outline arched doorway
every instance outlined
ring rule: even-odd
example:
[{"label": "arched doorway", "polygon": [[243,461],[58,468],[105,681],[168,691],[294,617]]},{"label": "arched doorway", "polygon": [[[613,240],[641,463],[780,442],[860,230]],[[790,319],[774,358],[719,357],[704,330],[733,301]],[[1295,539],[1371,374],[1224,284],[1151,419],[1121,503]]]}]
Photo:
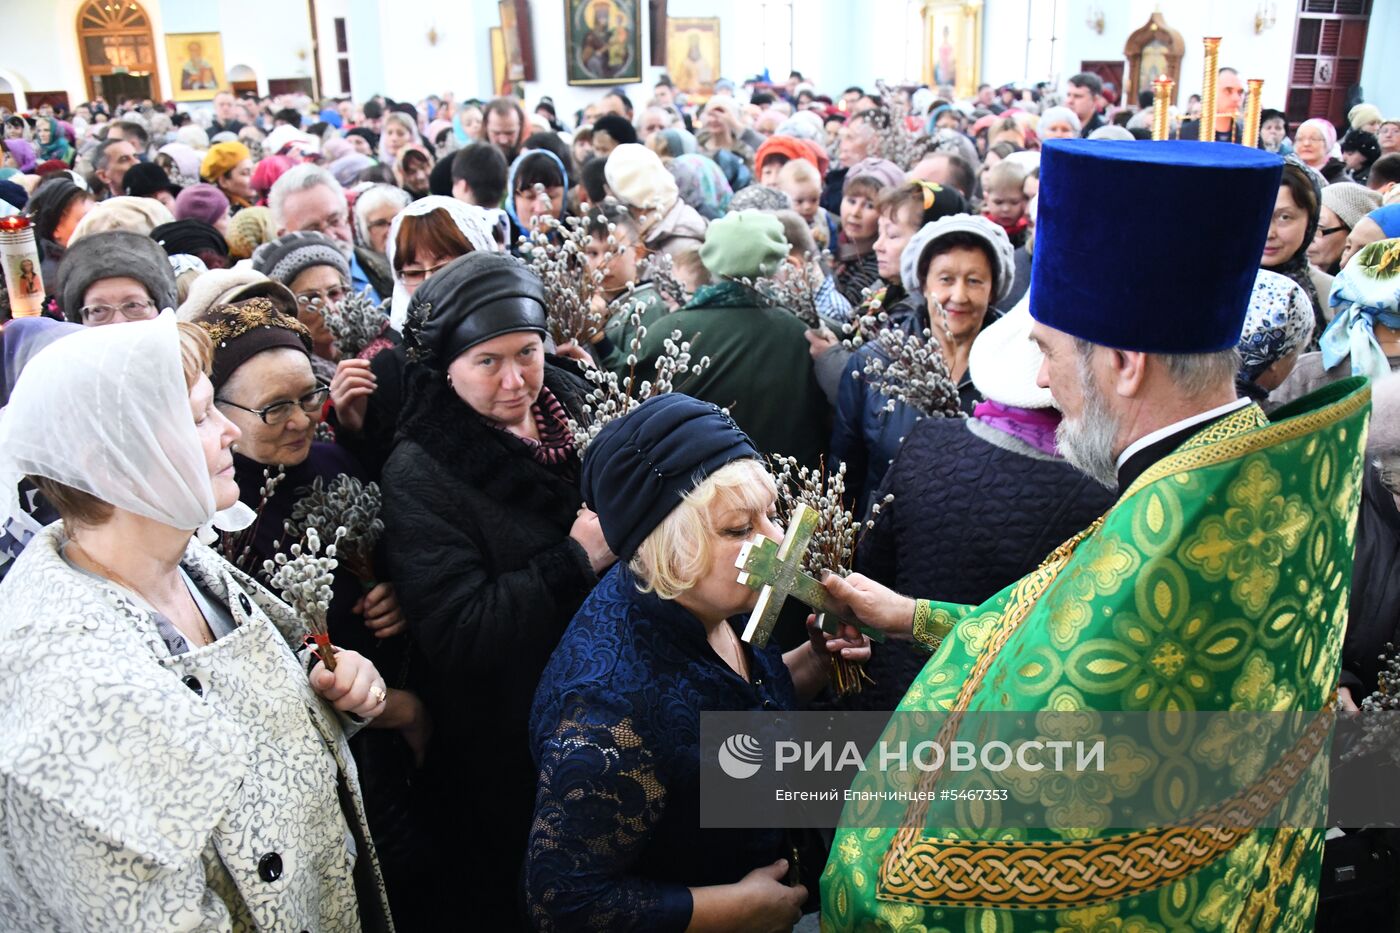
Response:
[{"label": "arched doorway", "polygon": [[235,97],[258,96],[258,86],[256,73],[252,68],[246,65],[238,64],[228,69],[228,77],[229,87]]},{"label": "arched doorway", "polygon": [[103,96],[113,105],[122,97],[160,98],[154,39],[149,17],[139,4],[130,0],[92,0],[81,7],[77,21],[77,33],[87,90],[89,97]]}]

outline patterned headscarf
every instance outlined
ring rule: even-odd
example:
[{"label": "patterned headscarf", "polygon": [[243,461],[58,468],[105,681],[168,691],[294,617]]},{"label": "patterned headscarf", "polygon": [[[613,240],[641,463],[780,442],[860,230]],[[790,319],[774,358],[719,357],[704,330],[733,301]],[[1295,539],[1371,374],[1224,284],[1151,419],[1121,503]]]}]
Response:
[{"label": "patterned headscarf", "polygon": [[708,220],[714,220],[724,215],[729,209],[731,200],[734,194],[723,172],[715,162],[707,157],[691,153],[674,158],[666,167],[676,180],[680,198]]},{"label": "patterned headscarf", "polygon": [[1261,268],[1256,277],[1240,339],[1237,347],[1242,359],[1241,374],[1251,383],[1273,364],[1306,345],[1311,336],[1313,325],[1312,307],[1301,287],[1285,276]]},{"label": "patterned headscarf", "polygon": [[1330,301],[1336,315],[1323,334],[1320,343],[1324,366],[1330,368],[1350,357],[1352,375],[1364,375],[1375,381],[1389,375],[1391,371],[1386,355],[1376,340],[1374,330],[1376,324],[1400,331],[1400,238],[1373,242],[1354,255],[1334,280]]},{"label": "patterned headscarf", "polygon": [[1319,226],[1322,190],[1326,183],[1318,173],[1295,156],[1291,155],[1284,158],[1286,174],[1291,169],[1305,175],[1313,190],[1313,207],[1308,213],[1306,232],[1295,253],[1285,261],[1273,267],[1272,271],[1287,276],[1301,287],[1311,303],[1314,314],[1314,339],[1319,336],[1326,323],[1326,318],[1323,312],[1323,298],[1318,295],[1311,277],[1311,266],[1306,254]]}]

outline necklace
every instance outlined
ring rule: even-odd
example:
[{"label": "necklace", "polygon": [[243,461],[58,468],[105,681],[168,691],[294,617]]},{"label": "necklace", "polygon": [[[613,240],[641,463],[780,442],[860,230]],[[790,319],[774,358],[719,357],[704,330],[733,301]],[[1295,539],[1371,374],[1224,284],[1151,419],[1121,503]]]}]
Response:
[{"label": "necklace", "polygon": [[722,621],[720,625],[728,635],[727,639],[735,651],[735,662],[732,666],[737,673],[746,680],[749,680],[748,668],[742,646],[732,628],[727,621]]},{"label": "necklace", "polygon": [[[95,557],[74,538],[69,537],[69,545],[82,553],[84,561],[92,565],[101,575],[125,588],[138,596],[154,609],[159,611],[154,602],[137,587]],[[177,619],[174,613],[164,613],[188,641],[196,642],[195,647],[203,647],[211,644],[214,640],[212,631],[201,614],[196,611],[199,622],[193,625],[187,620],[182,621]]]}]

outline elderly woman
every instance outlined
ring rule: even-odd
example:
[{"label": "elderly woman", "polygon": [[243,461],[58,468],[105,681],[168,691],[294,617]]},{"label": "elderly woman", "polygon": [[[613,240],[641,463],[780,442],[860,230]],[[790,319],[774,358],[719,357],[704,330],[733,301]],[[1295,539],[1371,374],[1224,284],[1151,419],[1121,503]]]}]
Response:
[{"label": "elderly woman", "polygon": [[38,146],[38,158],[42,161],[56,160],[71,165],[75,155],[75,151],[66,136],[62,131],[57,120],[52,117],[39,117],[36,122],[35,141]]},{"label": "elderly woman", "polygon": [[1313,321],[1311,305],[1301,287],[1286,277],[1261,268],[1256,277],[1240,339],[1237,346],[1242,366],[1235,382],[1241,396],[1263,401],[1290,376],[1312,337]]},{"label": "elderly woman", "polygon": [[1310,343],[1314,345],[1331,317],[1326,303],[1332,285],[1332,277],[1311,265],[1308,260],[1308,252],[1319,225],[1323,184],[1319,175],[1291,156],[1286,158],[1267,238],[1260,263],[1261,267],[1286,276],[1302,287],[1313,308],[1315,325]]},{"label": "elderly woman", "polygon": [[296,317],[310,331],[314,347],[313,366],[321,379],[329,381],[335,373],[335,362],[340,357],[326,316],[334,313],[350,291],[350,271],[344,245],[322,233],[308,231],[286,234],[258,248],[252,258],[253,269],[286,286],[295,296],[297,303]]},{"label": "elderly woman", "polygon": [[[529,707],[540,672],[570,618],[612,560],[595,516],[583,507],[577,483],[580,462],[567,421],[584,417],[580,403],[590,384],[544,358],[544,286],[523,264],[506,255],[477,251],[454,260],[415,291],[409,316],[417,322],[418,360],[409,364],[397,444],[383,470],[385,545],[390,572],[425,668],[422,684],[437,730],[427,778],[442,832],[436,857],[446,879],[472,879],[475,922],[487,929],[515,929],[517,881],[533,804],[534,774],[525,740]],[[490,845],[461,845],[468,836],[490,841]],[[490,749],[490,768],[481,768],[482,749]]]},{"label": "elderly woman", "polygon": [[643,244],[649,253],[663,252],[673,256],[679,252],[700,247],[704,241],[708,222],[699,212],[680,197],[677,181],[656,152],[640,144],[628,144],[617,147],[608,158],[605,168],[606,185],[641,225]]},{"label": "elderly woman", "polygon": [[1329,182],[1340,178],[1345,167],[1341,160],[1333,155],[1338,140],[1336,128],[1324,118],[1313,118],[1304,121],[1299,127],[1294,138],[1294,153],[1300,161]]},{"label": "elderly woman", "polygon": [[773,644],[759,649],[741,641],[736,630],[756,603],[758,592],[736,581],[735,562],[741,548],[757,535],[781,541],[775,517],[776,489],[755,446],[719,407],[675,393],[655,397],[603,428],[584,461],[583,488],[620,563],[604,577],[574,618],[543,674],[531,715],[531,749],[539,769],[539,787],[525,873],[525,896],[532,926],[539,931],[597,929],[651,931],[789,929],[798,918],[808,889],[784,883],[793,854],[782,831],[700,829],[700,711],[788,710],[812,698],[828,679],[832,654],[864,661],[870,649],[860,636],[827,638],[814,631],[809,641],[784,653]]},{"label": "elderly woman", "polygon": [[217,186],[227,198],[234,213],[252,205],[257,196],[251,183],[254,169],[251,152],[240,142],[223,142],[210,147],[200,164],[200,180]]},{"label": "elderly woman", "polygon": [[1344,268],[1355,255],[1367,246],[1380,240],[1400,238],[1400,203],[1391,203],[1372,210],[1357,221],[1347,238],[1340,262]]},{"label": "elderly woman", "polygon": [[[208,376],[213,346],[201,330],[167,315],[101,333],[86,331],[58,340],[28,363],[0,424],[0,485],[13,513],[15,482],[28,475],[63,517],[32,540],[0,587],[0,673],[12,697],[0,713],[0,793],[7,803],[0,852],[0,925],[8,929],[304,928],[351,931],[390,923],[345,733],[383,712],[388,691],[374,665],[353,650],[340,650],[332,673],[304,645],[305,619],[192,536],[211,525],[233,531],[252,517],[238,502],[231,447],[241,433],[218,409]],[[70,430],[54,433],[54,418],[62,417]]]},{"label": "elderly woman", "polygon": [[1082,128],[1081,120],[1070,108],[1062,106],[1048,108],[1040,117],[1037,125],[1039,136],[1043,139],[1070,139],[1079,138]]},{"label": "elderly woman", "polygon": [[357,249],[367,249],[381,257],[387,257],[389,233],[393,219],[413,201],[409,193],[395,186],[378,184],[371,186],[360,193],[354,204],[354,214]]},{"label": "elderly woman", "polygon": [[[958,396],[948,400],[970,415],[982,397],[971,378],[968,362],[973,342],[982,329],[1000,316],[993,306],[1009,292],[1014,274],[1013,250],[1003,228],[984,217],[958,213],[927,224],[909,240],[900,257],[901,277],[906,294],[923,298],[916,311],[891,324],[911,334],[931,330],[934,345],[939,349]],[[851,356],[839,386],[831,444],[831,455],[847,465],[847,487],[861,514],[865,514],[893,456],[921,414],[901,402],[893,405],[870,380],[861,377],[880,351],[870,343]]]},{"label": "elderly woman", "polygon": [[1337,182],[1322,189],[1319,226],[1307,251],[1308,258],[1312,265],[1329,276],[1335,276],[1340,270],[1348,238],[1361,219],[1381,205],[1381,194],[1355,182]]},{"label": "elderly woman", "polygon": [[[263,563],[289,546],[284,527],[314,481],[329,487],[343,475],[366,481],[361,467],[339,446],[313,439],[329,389],[317,380],[311,368],[311,334],[271,295],[215,306],[194,321],[219,341],[214,350],[211,379],[218,408],[238,427],[242,435],[232,461],[242,503],[257,510],[258,521],[242,533],[226,535],[224,553],[244,571],[267,585]],[[413,857],[416,838],[425,828],[410,788],[415,762],[423,762],[429,729],[425,707],[412,691],[390,688],[383,715],[350,742],[364,785],[366,809],[396,918],[402,925],[416,909],[423,892],[410,890],[427,867]],[[406,624],[390,582],[383,582],[382,566],[368,568],[374,579],[363,581],[343,563],[335,570],[327,623],[333,643],[368,657],[391,684],[405,684],[409,673]]]},{"label": "elderly woman", "polygon": [[175,308],[178,303],[175,277],[167,253],[150,237],[123,231],[111,231],[86,237],[71,245],[59,266],[55,289],[60,310],[67,319],[92,327],[154,318],[161,310]]}]

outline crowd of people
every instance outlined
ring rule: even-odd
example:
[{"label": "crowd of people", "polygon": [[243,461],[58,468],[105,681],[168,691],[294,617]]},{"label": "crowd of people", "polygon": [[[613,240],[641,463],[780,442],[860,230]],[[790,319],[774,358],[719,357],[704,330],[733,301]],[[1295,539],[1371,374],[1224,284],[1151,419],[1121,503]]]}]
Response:
[{"label": "crowd of people", "polygon": [[[901,929],[894,911],[949,929],[988,904],[885,902],[871,893],[886,849],[851,831],[813,841],[778,831],[699,828],[701,710],[885,709],[969,701],[989,635],[977,611],[1003,611],[1011,587],[1089,553],[1100,570],[1069,576],[1065,600],[1106,598],[1114,517],[1148,494],[1174,451],[1225,431],[1274,439],[1303,415],[1342,426],[1315,502],[1284,510],[1251,555],[1201,570],[1263,627],[1280,574],[1312,575],[1326,659],[1288,694],[1300,709],[1357,708],[1380,690],[1387,645],[1400,641],[1400,385],[1388,377],[1400,364],[1400,120],[1359,102],[1344,127],[1264,109],[1258,139],[1240,147],[1241,79],[1228,67],[1218,74],[1216,143],[1199,143],[1199,98],[1171,115],[1173,143],[1150,142],[1151,101],[1123,102],[1092,73],[1033,88],[854,87],[825,95],[795,71],[785,83],[718,81],[706,100],[671,85],[608,90],[575,115],[549,99],[324,100],[214,96],[212,109],[127,99],[3,116],[0,213],[29,219],[39,259],[16,274],[47,295],[39,317],[0,316],[0,682],[0,927],[19,929],[780,930],[821,906],[823,930]],[[774,457],[844,477],[845,506],[869,528],[832,594],[889,643],[785,617],[765,647],[738,638],[758,594],[736,580],[735,556],[756,535],[782,540]],[[376,547],[313,580],[331,655],[276,581],[307,512],[306,497],[347,481],[381,490]],[[1003,910],[1015,929],[1221,929],[1250,903],[1252,879],[1229,908],[1202,882],[1181,925],[1140,905],[1083,924]],[[1066,666],[1097,621],[1063,610],[1040,625]],[[604,372],[631,386],[667,384],[622,415],[597,403]],[[1222,479],[1218,500],[1268,511],[1295,479],[1260,479],[1257,498]],[[1178,545],[1202,519],[1181,501],[1208,488],[1184,483],[1163,496]],[[1306,928],[1315,907],[1321,835],[1296,877],[1313,886],[1284,928]],[[1172,684],[1204,710],[1231,702],[1223,658],[1212,686]],[[591,326],[562,331],[559,293],[583,293]],[[1158,204],[1160,232],[1129,221],[1129,202]],[[835,690],[834,668],[864,668],[864,690]],[[1372,383],[1370,435],[1357,420],[1360,376]],[[1351,597],[1323,630],[1322,592]],[[1340,508],[1307,535],[1290,519]],[[1055,701],[1094,706],[1079,680]],[[576,255],[578,284],[545,273]],[[1286,648],[1237,663],[1279,666]],[[1327,577],[1303,561],[1330,548]]]}]

